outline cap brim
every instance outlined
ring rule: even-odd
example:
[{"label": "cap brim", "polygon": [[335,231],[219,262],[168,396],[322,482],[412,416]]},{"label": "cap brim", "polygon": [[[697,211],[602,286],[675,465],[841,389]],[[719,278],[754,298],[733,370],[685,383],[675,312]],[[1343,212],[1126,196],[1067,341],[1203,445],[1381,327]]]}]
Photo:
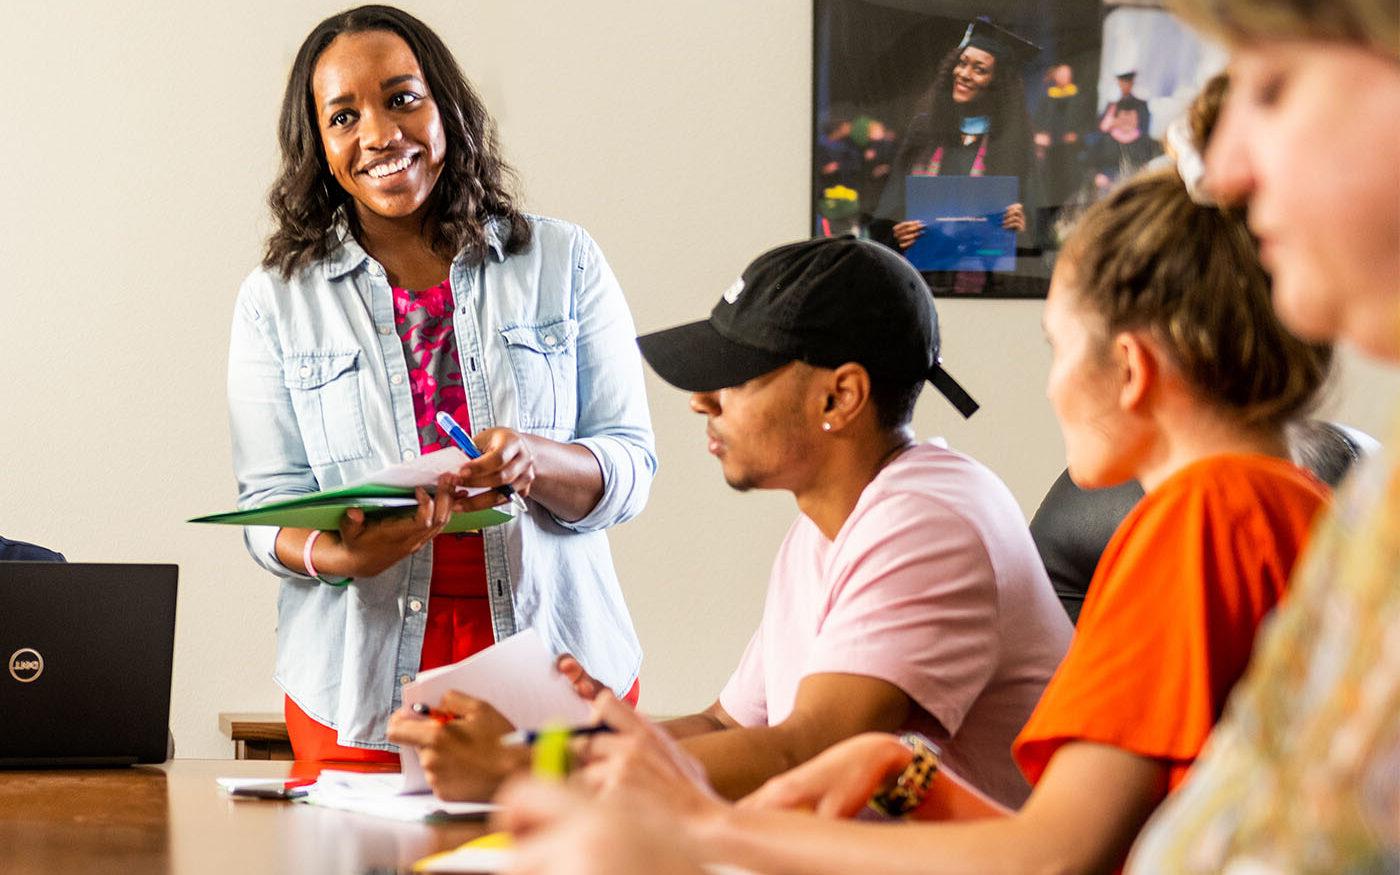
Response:
[{"label": "cap brim", "polygon": [[707,319],[638,337],[637,342],[643,356],[661,378],[675,387],[692,392],[708,392],[739,385],[749,380],[770,372],[792,361],[792,357],[761,350],[729,340],[717,332]]}]

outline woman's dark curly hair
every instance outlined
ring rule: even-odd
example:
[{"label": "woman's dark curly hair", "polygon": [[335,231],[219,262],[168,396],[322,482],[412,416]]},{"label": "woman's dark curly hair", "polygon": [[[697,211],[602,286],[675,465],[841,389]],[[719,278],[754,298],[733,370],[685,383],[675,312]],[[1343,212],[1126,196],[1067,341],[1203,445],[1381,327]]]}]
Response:
[{"label": "woman's dark curly hair", "polygon": [[1022,78],[1011,58],[998,58],[988,90],[971,105],[956,103],[952,97],[954,69],[964,49],[960,47],[952,50],[939,65],[932,86],[916,103],[919,110],[907,134],[896,166],[914,166],[940,145],[953,142],[958,135],[960,122],[972,107],[986,107],[990,122],[986,167],[988,175],[1026,176],[1029,166],[1031,139]]},{"label": "woman's dark curly hair", "polygon": [[312,88],[314,70],[321,54],[339,34],[386,30],[405,40],[423,71],[429,91],[441,115],[447,144],[445,164],[425,211],[424,229],[434,250],[449,260],[464,251],[473,262],[482,258],[486,249],[486,224],[494,217],[509,223],[508,252],[518,252],[528,246],[532,235],[527,221],[515,205],[514,173],[501,157],[492,120],[445,44],[424,22],[401,10],[384,5],[367,5],[344,11],[321,22],[304,41],[295,58],[281,109],[278,131],[282,160],[279,174],[269,194],[269,204],[278,226],[268,240],[262,264],[286,277],[299,267],[326,256],[335,242],[331,232],[342,209],[353,231],[356,211],[347,208],[350,199],[331,174],[324,158]]}]

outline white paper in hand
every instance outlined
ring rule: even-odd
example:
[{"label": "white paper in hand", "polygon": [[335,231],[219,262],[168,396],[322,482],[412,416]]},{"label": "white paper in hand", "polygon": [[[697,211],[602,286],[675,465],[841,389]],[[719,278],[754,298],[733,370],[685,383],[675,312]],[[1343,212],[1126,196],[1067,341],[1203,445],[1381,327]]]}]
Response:
[{"label": "white paper in hand", "polygon": [[[423,672],[403,688],[404,706],[421,703],[437,708],[445,692],[455,690],[490,703],[518,729],[537,729],[550,721],[574,725],[585,722],[590,713],[590,706],[577,696],[568,680],[555,670],[555,659],[533,629],[527,629],[458,663]],[[402,748],[401,757],[405,793],[420,792],[428,788],[414,749]]]},{"label": "white paper in hand", "polygon": [[[350,482],[347,486],[375,485],[404,488],[433,487],[442,474],[455,473],[470,460],[463,451],[456,447],[450,447],[419,455],[409,460],[385,467],[361,479]],[[476,487],[463,490],[467,495],[475,495],[488,490]]]}]

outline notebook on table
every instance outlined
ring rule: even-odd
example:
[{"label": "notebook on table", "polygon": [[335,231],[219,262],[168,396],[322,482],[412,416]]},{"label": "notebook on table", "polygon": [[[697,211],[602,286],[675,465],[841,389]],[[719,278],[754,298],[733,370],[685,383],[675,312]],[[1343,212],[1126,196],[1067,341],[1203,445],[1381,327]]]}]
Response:
[{"label": "notebook on table", "polygon": [[0,768],[113,766],[166,762],[169,745],[169,714],[178,568],[174,565],[35,562],[0,562],[0,654],[6,661],[0,676]]}]

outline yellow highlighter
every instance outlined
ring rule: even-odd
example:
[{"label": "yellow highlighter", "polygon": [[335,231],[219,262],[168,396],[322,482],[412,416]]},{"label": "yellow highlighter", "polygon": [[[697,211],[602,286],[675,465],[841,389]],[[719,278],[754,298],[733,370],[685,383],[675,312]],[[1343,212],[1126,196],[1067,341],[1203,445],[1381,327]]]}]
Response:
[{"label": "yellow highlighter", "polygon": [[572,758],[570,742],[573,732],[567,727],[560,724],[548,724],[537,733],[533,745],[532,773],[537,778],[545,780],[562,781],[569,773]]}]

